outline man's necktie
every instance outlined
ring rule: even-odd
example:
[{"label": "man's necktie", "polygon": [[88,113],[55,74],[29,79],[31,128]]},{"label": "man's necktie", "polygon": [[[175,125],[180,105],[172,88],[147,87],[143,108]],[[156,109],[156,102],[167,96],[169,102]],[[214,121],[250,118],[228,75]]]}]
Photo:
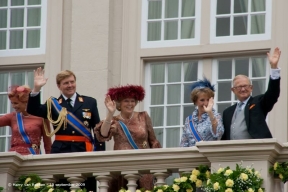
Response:
[{"label": "man's necktie", "polygon": [[71,103],[71,101],[72,101],[69,97],[66,101],[69,107],[72,109],[73,107]]},{"label": "man's necktie", "polygon": [[235,119],[240,112],[241,112],[243,104],[245,104],[243,102],[239,102],[236,109],[235,114]]}]

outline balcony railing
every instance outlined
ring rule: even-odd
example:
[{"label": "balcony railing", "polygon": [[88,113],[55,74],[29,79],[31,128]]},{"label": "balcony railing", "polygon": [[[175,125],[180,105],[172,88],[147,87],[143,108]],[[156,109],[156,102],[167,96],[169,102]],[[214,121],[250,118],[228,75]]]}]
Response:
[{"label": "balcony railing", "polygon": [[[282,162],[288,160],[288,146],[280,143],[275,139],[253,139],[249,140],[217,141],[205,142],[199,142],[195,147],[183,148],[150,149],[136,150],[126,150],[93,152],[71,153],[23,156],[15,152],[6,152],[0,153],[0,186],[4,187],[5,191],[10,192],[14,191],[13,185],[19,176],[33,173],[39,175],[46,183],[53,183],[62,178],[67,178],[70,183],[77,183],[81,182],[87,177],[94,176],[98,183],[98,191],[102,192],[106,192],[108,187],[108,182],[112,175],[125,175],[128,182],[128,188],[131,192],[135,191],[137,187],[136,182],[139,174],[149,173],[153,174],[157,179],[156,185],[164,185],[166,177],[173,173],[189,171],[200,165],[210,165],[212,170],[217,170],[220,163],[222,167],[229,166],[234,169],[236,164],[242,161],[245,166],[253,164],[254,168],[261,171],[261,175],[264,180],[264,187],[267,192],[274,192],[274,181],[273,177],[269,172],[269,167],[276,161]],[[77,189],[76,185],[70,189]],[[287,185],[284,190],[287,191]]]}]

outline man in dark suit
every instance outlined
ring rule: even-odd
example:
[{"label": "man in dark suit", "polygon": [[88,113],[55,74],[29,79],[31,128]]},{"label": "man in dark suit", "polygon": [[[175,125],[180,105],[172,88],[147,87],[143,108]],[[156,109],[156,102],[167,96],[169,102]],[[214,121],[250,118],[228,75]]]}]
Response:
[{"label": "man in dark suit", "polygon": [[267,53],[267,56],[271,66],[269,83],[267,91],[263,94],[253,97],[251,95],[253,88],[251,81],[247,76],[243,75],[237,75],[233,80],[233,86],[231,90],[236,96],[238,100],[236,104],[224,110],[223,117],[224,133],[221,140],[251,139],[272,138],[272,135],[265,120],[267,115],[272,109],[274,105],[277,101],[280,94],[280,70],[278,67],[278,63],[281,53],[280,49],[276,47],[273,54]]},{"label": "man in dark suit", "polygon": [[[44,70],[38,68],[34,73],[34,88],[30,95],[27,107],[27,112],[33,115],[48,119],[52,124],[56,133],[45,133],[51,136],[55,134],[55,140],[52,145],[51,153],[61,153],[78,152],[93,151],[96,147],[96,151],[101,151],[105,150],[105,142],[97,142],[96,137],[93,138],[91,131],[100,120],[97,105],[97,101],[93,98],[87,96],[79,95],[76,91],[76,76],[72,71],[66,70],[57,74],[56,78],[57,86],[61,92],[59,99],[51,98],[47,100],[45,104],[41,104],[40,99],[40,88],[46,84],[47,80],[44,76]],[[94,185],[92,190],[96,190],[95,187],[96,185],[95,178],[92,178]],[[59,117],[60,123],[52,122],[57,120]],[[66,120],[67,117],[68,123]]]}]

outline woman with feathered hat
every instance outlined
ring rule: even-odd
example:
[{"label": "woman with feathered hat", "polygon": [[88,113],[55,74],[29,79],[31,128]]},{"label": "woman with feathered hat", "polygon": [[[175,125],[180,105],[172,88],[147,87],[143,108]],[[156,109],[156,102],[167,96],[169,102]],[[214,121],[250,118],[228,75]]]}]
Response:
[{"label": "woman with feathered hat", "polygon": [[[155,135],[150,117],[145,111],[139,112],[133,111],[138,102],[143,100],[145,95],[145,91],[142,86],[134,85],[128,85],[124,86],[113,87],[109,89],[104,102],[108,112],[105,120],[96,125],[95,130],[94,130],[99,142],[109,141],[113,136],[114,140],[114,150],[138,149],[161,148],[161,146]],[[139,182],[141,187],[148,189],[153,189],[153,182],[152,175],[145,175],[140,178]],[[118,178],[118,179],[109,185],[110,186],[109,191],[117,191],[125,185],[122,178]],[[120,115],[114,116],[116,109],[121,112],[118,114]]]},{"label": "woman with feathered hat", "polygon": [[191,99],[194,104],[196,108],[191,115],[186,118],[182,136],[180,144],[181,147],[189,147],[194,146],[196,142],[203,141],[207,141],[220,140],[224,132],[224,128],[222,122],[222,118],[220,114],[216,112],[213,108],[214,102],[214,98],[213,100],[215,90],[213,86],[208,79],[204,78],[204,80],[200,80],[196,82],[191,85]]}]

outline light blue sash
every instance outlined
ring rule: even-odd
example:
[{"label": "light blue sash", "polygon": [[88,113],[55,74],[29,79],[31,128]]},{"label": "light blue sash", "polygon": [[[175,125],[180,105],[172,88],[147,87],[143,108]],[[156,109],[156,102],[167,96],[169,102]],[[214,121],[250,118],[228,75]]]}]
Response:
[{"label": "light blue sash", "polygon": [[[67,120],[69,125],[71,126],[80,133],[84,136],[89,139],[92,144],[93,142],[94,150],[95,150],[94,140],[90,131],[79,119],[70,112],[68,112],[67,115]],[[52,97],[52,103],[54,107],[55,110],[56,108],[56,112],[59,114],[60,110],[61,112],[62,106],[58,103],[57,99]]]},{"label": "light blue sash", "polygon": [[[25,131],[22,118],[21,113],[16,113],[16,115],[17,123],[20,134],[22,137],[22,138],[26,144],[31,144],[31,142],[28,136]],[[36,154],[35,150],[31,147],[29,147],[28,150],[29,150],[31,154],[35,155]]]},{"label": "light blue sash", "polygon": [[131,146],[135,149],[139,149],[135,142],[134,141],[127,127],[123,122],[119,120],[119,123],[121,127],[129,142]]},{"label": "light blue sash", "polygon": [[191,114],[189,117],[189,126],[192,132],[192,134],[194,138],[196,141],[197,142],[202,141],[203,140],[200,135],[195,128],[193,124],[193,119]]}]

